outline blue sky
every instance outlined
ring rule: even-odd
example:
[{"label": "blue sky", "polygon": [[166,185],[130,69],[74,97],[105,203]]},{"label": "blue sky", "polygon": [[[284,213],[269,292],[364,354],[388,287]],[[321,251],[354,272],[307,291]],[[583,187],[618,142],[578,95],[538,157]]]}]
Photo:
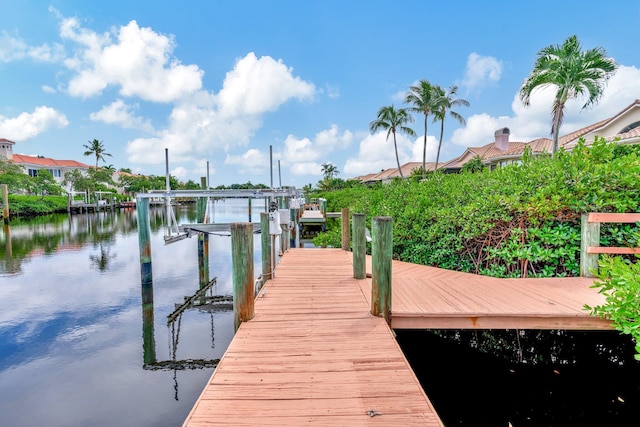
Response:
[{"label": "blue sky", "polygon": [[[614,0],[598,5],[582,1],[393,1],[218,1],[114,0],[107,2],[72,0],[0,0],[0,137],[15,141],[14,153],[76,160],[93,165],[94,159],[83,156],[83,144],[94,139],[102,140],[110,156],[106,163],[146,174],[165,174],[164,152],[168,147],[171,173],[182,180],[204,177],[208,160],[212,185],[250,182],[270,184],[269,146],[273,151],[274,185],[278,185],[277,163],[279,159],[283,185],[301,186],[321,180],[320,164],[330,162],[337,166],[343,179],[396,166],[392,142],[382,133],[371,135],[367,129],[380,107],[392,104],[400,108],[408,87],[422,78],[445,87],[457,84],[460,96],[471,104],[456,111],[468,120],[466,127],[447,119],[440,161],[460,155],[467,146],[480,146],[493,141],[494,130],[509,126],[512,140],[525,141],[549,135],[552,91],[539,91],[525,110],[517,98],[518,88],[531,70],[537,52],[576,33],[584,48],[603,47],[620,66],[597,107],[580,111],[585,100],[568,103],[562,134],[611,116],[640,96],[640,2]],[[398,137],[400,162],[421,161],[423,129],[421,118],[416,116],[416,138]],[[434,161],[440,125],[429,124],[427,161]]]}]

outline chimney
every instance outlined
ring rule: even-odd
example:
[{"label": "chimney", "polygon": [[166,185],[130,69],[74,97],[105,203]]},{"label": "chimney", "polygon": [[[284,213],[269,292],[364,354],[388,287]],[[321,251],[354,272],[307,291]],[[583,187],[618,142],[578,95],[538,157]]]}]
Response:
[{"label": "chimney", "polygon": [[495,147],[502,151],[506,151],[509,146],[509,137],[510,133],[509,128],[505,127],[495,131],[494,135],[495,137]]}]

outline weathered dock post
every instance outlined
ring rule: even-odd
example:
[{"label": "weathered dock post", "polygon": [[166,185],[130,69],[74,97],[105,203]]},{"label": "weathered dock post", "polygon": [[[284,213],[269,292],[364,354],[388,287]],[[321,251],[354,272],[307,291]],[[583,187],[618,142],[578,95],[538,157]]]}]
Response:
[{"label": "weathered dock post", "polygon": [[138,233],[141,273],[141,280],[143,288],[148,285],[152,285],[152,264],[150,238],[149,205],[149,198],[137,198],[136,201],[137,209]]},{"label": "weathered dock post", "polygon": [[298,226],[299,208],[290,208],[290,220],[292,225],[290,237],[290,246],[296,248],[300,247],[299,246]]},{"label": "weathered dock post", "polygon": [[261,223],[260,221],[261,235],[261,247],[262,269],[261,273],[262,279],[262,286],[268,280],[272,279],[272,267],[271,262],[272,258],[271,253],[272,252],[271,239],[269,232],[269,216],[268,212],[262,212],[260,215]]},{"label": "weathered dock post", "polygon": [[588,222],[589,213],[583,213],[581,217],[581,241],[580,264],[580,277],[595,277],[591,271],[597,271],[598,267],[598,260],[599,254],[595,253],[588,253],[588,248],[600,246],[600,222]]},{"label": "weathered dock post", "polygon": [[[197,237],[198,251],[199,283],[201,288],[209,283],[209,236],[207,233],[199,232]],[[196,211],[197,217],[197,221],[207,222],[209,220],[206,218],[208,205],[208,198],[200,198],[202,197],[196,199],[197,207]],[[201,188],[206,191],[207,188],[207,181],[205,177],[201,177]]]},{"label": "weathered dock post", "polygon": [[9,224],[10,220],[9,204],[8,195],[8,185],[6,184],[1,184],[0,186],[2,189],[3,214],[3,218],[4,224]]},{"label": "weathered dock post", "polygon": [[143,323],[143,359],[145,366],[156,363],[155,341],[154,334],[154,312],[152,270],[150,236],[149,205],[149,198],[136,198],[140,258],[141,276],[141,288]]},{"label": "weathered dock post", "polygon": [[248,222],[252,222],[252,196],[248,197]]},{"label": "weathered dock post", "polygon": [[254,272],[253,249],[253,227],[251,223],[232,223],[231,228],[232,268],[234,320],[234,331],[237,331],[241,323],[250,320],[254,317]]},{"label": "weathered dock post", "polygon": [[353,270],[354,278],[359,279],[364,279],[366,276],[366,244],[365,221],[365,214],[355,213],[352,220],[353,226],[353,241],[352,245],[353,249]]},{"label": "weathered dock post", "polygon": [[349,208],[342,208],[341,211],[342,245],[342,249],[346,251],[350,251],[350,213]]},{"label": "weathered dock post", "polygon": [[389,325],[391,321],[392,293],[391,286],[392,250],[393,246],[392,237],[392,217],[373,217],[372,234],[372,287],[371,310],[372,315],[384,317]]}]

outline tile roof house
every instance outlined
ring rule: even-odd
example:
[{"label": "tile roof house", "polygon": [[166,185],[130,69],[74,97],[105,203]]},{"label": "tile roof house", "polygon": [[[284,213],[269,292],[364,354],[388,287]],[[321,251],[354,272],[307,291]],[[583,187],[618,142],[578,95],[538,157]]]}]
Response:
[{"label": "tile roof house", "polygon": [[[447,172],[455,172],[460,170],[465,163],[478,156],[482,159],[483,163],[491,169],[520,161],[526,148],[530,147],[534,155],[551,152],[552,140],[548,138],[540,138],[527,142],[521,142],[509,141],[509,128],[502,128],[495,132],[495,141],[480,147],[468,147],[462,155],[443,164],[440,168]],[[610,142],[616,141],[620,144],[633,144],[640,143],[640,100],[636,99],[635,101],[615,115],[609,118],[590,125],[565,135],[559,138],[559,147],[570,150],[576,146],[580,138],[584,138],[586,146],[592,144],[596,135],[604,138]]]},{"label": "tile roof house", "polygon": [[57,182],[61,183],[64,178],[64,174],[75,169],[85,172],[89,169],[89,165],[73,160],[58,160],[41,156],[31,156],[19,154],[13,154],[13,148],[14,142],[4,138],[0,138],[0,158],[4,158],[24,167],[26,173],[36,177],[38,170],[45,169],[49,171]]},{"label": "tile roof house", "polygon": [[[467,147],[461,155],[451,160],[439,164],[438,169],[448,173],[458,172],[466,163],[476,157],[480,157],[485,165],[492,170],[498,167],[519,162],[522,158],[526,148],[530,147],[533,154],[550,153],[552,148],[552,140],[548,138],[540,138],[525,142],[509,141],[510,132],[508,128],[500,128],[494,134],[494,141],[480,147]],[[635,144],[640,143],[640,98],[636,100],[613,116],[560,137],[558,146],[568,151],[574,148],[580,138],[584,138],[586,145],[592,144],[596,135],[602,137],[611,142],[616,141],[620,144]],[[365,183],[388,182],[395,177],[400,177],[396,168],[391,168],[376,174],[369,174],[353,178]],[[411,162],[401,166],[405,177],[409,176],[412,170],[421,166],[421,162]],[[428,162],[426,168],[428,172],[434,170],[434,162]]]},{"label": "tile roof house", "polygon": [[[380,173],[374,174],[370,174],[352,178],[366,184],[372,184],[380,182],[387,183],[396,178],[401,178],[397,167],[382,170]],[[401,165],[401,169],[405,178],[411,175],[413,171],[422,167],[422,162],[409,162]],[[434,163],[429,161],[426,165],[427,171],[432,171],[434,167]]]}]

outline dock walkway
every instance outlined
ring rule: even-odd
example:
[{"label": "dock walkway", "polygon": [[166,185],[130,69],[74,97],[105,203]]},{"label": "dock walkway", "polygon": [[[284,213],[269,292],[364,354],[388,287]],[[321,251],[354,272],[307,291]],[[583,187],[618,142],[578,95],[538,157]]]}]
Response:
[{"label": "dock walkway", "polygon": [[[605,303],[605,296],[592,287],[594,279],[580,277],[558,278],[534,278],[500,279],[393,260],[392,265],[392,301],[391,326],[395,329],[553,329],[580,330],[613,330],[611,321],[592,316],[584,309],[584,305],[596,306]],[[365,297],[370,301],[370,281],[360,281]],[[371,272],[371,257],[367,258],[367,271]]]},{"label": "dock walkway", "polygon": [[352,254],[338,249],[290,249],[282,259],[276,271],[276,277],[265,285],[266,294],[256,300],[254,319],[242,324],[209,382],[183,425],[191,427],[216,426],[294,426],[307,425],[332,426],[443,426],[384,320],[370,315],[368,301],[361,291],[369,280],[353,280]]}]

